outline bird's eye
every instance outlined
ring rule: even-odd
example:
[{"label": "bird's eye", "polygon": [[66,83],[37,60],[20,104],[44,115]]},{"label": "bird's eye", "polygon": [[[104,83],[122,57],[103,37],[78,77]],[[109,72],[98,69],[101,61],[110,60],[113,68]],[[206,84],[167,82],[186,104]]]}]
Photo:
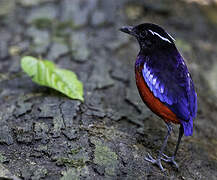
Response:
[{"label": "bird's eye", "polygon": [[145,31],[141,31],[140,33],[140,37],[145,38],[147,36],[147,32]]}]

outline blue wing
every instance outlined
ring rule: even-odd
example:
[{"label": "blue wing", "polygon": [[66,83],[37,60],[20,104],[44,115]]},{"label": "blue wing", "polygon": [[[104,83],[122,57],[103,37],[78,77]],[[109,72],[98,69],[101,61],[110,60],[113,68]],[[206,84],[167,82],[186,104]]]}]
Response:
[{"label": "blue wing", "polygon": [[170,108],[177,116],[181,120],[187,122],[196,117],[197,105],[197,99],[195,91],[193,82],[186,66],[183,59],[177,50],[172,53],[171,52],[165,53],[156,53],[150,56],[146,56],[146,60],[143,67],[142,71],[143,77],[149,88],[153,92],[154,96]]}]

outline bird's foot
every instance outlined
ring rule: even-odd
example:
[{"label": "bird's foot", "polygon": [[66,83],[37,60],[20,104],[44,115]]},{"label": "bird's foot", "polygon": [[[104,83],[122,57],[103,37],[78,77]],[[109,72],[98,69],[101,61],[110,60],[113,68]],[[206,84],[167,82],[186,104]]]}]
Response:
[{"label": "bird's foot", "polygon": [[163,157],[161,157],[161,161],[162,159],[163,161],[173,164],[178,170],[179,167],[175,160],[175,157],[173,156],[170,157],[166,155],[163,153],[162,154]]},{"label": "bird's foot", "polygon": [[165,172],[166,171],[163,167],[161,163],[161,159],[154,159],[148,152],[148,154],[145,158],[145,160],[152,163],[152,164],[156,164],[161,170],[161,171]]}]

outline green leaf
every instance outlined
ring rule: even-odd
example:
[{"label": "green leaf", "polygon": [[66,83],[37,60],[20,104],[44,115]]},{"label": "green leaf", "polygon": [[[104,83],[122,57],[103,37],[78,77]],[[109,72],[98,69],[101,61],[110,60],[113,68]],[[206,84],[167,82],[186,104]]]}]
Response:
[{"label": "green leaf", "polygon": [[29,56],[26,56],[21,59],[21,66],[24,72],[28,74],[32,79],[34,82],[39,84],[40,85],[49,87],[61,92],[71,98],[81,100],[82,102],[84,101],[83,94],[83,87],[82,83],[78,80],[76,74],[68,70],[63,69],[56,67],[54,63],[50,61],[44,60],[39,60],[33,57]]}]

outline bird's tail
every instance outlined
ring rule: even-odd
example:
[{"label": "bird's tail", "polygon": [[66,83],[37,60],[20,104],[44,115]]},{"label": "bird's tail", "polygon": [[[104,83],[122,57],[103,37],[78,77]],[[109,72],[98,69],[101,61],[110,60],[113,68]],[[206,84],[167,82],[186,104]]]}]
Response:
[{"label": "bird's tail", "polygon": [[181,121],[181,123],[183,127],[185,136],[192,136],[193,132],[193,121],[192,116],[188,122],[185,121]]}]

